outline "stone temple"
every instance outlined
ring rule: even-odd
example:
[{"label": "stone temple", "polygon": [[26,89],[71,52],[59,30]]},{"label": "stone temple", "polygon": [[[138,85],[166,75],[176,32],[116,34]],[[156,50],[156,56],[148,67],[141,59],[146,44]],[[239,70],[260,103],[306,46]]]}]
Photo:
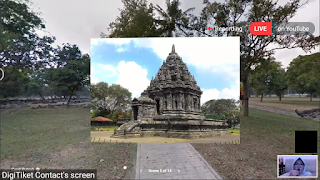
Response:
[{"label": "stone temple", "polygon": [[201,110],[200,99],[202,92],[195,79],[190,73],[186,65],[175,51],[175,47],[173,44],[171,52],[160,68],[154,79],[152,78],[150,85],[142,93],[140,98],[134,98],[132,102],[132,116],[130,121],[122,125],[117,129],[112,137],[132,137],[155,136],[160,136],[180,138],[201,138],[229,134],[228,130],[228,126],[226,122],[221,120],[207,119],[201,114]]}]

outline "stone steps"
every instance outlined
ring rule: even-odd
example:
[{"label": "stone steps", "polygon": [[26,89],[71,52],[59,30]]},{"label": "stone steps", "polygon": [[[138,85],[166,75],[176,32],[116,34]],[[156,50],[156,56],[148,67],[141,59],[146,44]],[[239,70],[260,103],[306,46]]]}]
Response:
[{"label": "stone steps", "polygon": [[126,136],[125,131],[128,132],[129,132],[137,125],[139,125],[135,122],[129,122],[127,123],[126,123],[122,125],[116,130],[114,135],[112,136],[115,137],[124,137]]}]

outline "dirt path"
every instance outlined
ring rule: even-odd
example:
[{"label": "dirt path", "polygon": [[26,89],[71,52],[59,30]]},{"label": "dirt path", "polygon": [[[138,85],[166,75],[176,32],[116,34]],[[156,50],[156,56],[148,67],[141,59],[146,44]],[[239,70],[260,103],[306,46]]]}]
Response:
[{"label": "dirt path", "polygon": [[319,108],[319,106],[302,105],[294,104],[284,104],[276,103],[264,102],[250,101],[249,104],[249,106],[256,106],[269,108],[278,109],[284,111],[294,112],[294,110],[298,109],[299,111],[304,110],[309,110],[315,108]]},{"label": "dirt path", "polygon": [[269,112],[271,112],[279,114],[286,115],[290,116],[299,117],[294,111],[281,109],[273,107],[269,107],[256,105],[249,105],[250,108],[253,108]]},{"label": "dirt path", "polygon": [[[307,110],[311,109],[310,106],[299,105],[283,104],[280,105],[275,103],[267,103],[263,104],[259,102],[250,102],[249,105],[250,108],[253,108],[269,112],[285,115],[290,116],[302,118],[295,113],[295,109],[302,110]],[[309,119],[317,121],[320,121],[319,118],[307,118]],[[279,107],[280,106],[282,107]]]}]

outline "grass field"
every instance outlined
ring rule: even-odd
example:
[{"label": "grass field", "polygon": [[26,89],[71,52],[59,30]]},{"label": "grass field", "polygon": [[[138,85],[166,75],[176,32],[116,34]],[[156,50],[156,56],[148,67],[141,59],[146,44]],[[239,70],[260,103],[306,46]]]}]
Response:
[{"label": "grass field", "polygon": [[[309,97],[300,97],[302,98],[296,97],[285,97],[280,101],[279,102],[279,98],[275,97],[263,97],[263,102],[261,103],[272,103],[283,104],[300,105],[310,106],[319,107],[319,98],[313,98],[311,102]],[[250,101],[256,102],[260,102],[260,97],[250,97]]]},{"label": "grass field", "polygon": [[240,134],[240,129],[236,129],[230,128],[229,131],[230,133],[235,134]]},{"label": "grass field", "polygon": [[195,148],[208,162],[213,167],[217,170],[220,175],[227,179],[276,179],[277,169],[277,154],[294,154],[294,136],[295,130],[319,130],[319,123],[317,122],[305,119],[276,114],[250,108],[250,116],[248,117],[241,116],[241,144],[237,145],[193,144],[192,144]]},{"label": "grass field", "polygon": [[119,127],[117,126],[110,126],[106,127],[92,126],[91,129],[91,131],[113,131]]},{"label": "grass field", "polygon": [[[133,171],[136,157],[136,144],[108,143],[90,143],[90,135],[89,110],[81,108],[57,109],[35,109],[22,108],[16,109],[1,110],[1,168],[20,167],[37,167],[55,169],[68,168],[75,169],[79,168],[83,169],[87,168],[98,169],[98,179],[130,179]],[[276,178],[276,161],[277,154],[294,154],[294,130],[319,130],[319,123],[314,121],[271,113],[254,109],[250,109],[250,117],[245,117],[241,116],[241,145],[218,145],[205,143],[193,145],[213,167],[217,170],[220,175],[227,179],[267,179]],[[127,171],[122,168],[124,165],[128,166]]]},{"label": "grass field", "polygon": [[120,127],[117,126],[109,126],[111,127],[107,127],[106,130],[109,131],[113,131],[118,128]]},{"label": "grass field", "polygon": [[[136,156],[136,144],[130,144],[90,143],[90,114],[89,109],[78,108],[60,109],[37,109],[21,108],[19,109],[11,109],[1,110],[1,168],[17,167],[36,168],[36,167],[54,169],[98,169],[98,179],[113,179],[130,178]],[[124,165],[128,166],[127,171],[122,168]]]}]

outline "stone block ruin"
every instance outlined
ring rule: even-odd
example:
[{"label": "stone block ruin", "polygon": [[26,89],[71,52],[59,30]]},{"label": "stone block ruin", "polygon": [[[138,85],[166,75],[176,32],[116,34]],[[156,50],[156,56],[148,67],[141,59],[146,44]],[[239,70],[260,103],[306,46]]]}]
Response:
[{"label": "stone block ruin", "polygon": [[319,121],[320,115],[320,109],[318,108],[309,110],[298,111],[296,108],[295,112],[296,112],[298,116],[308,119],[312,119],[317,120]]},{"label": "stone block ruin", "polygon": [[140,98],[134,98],[132,102],[132,116],[130,121],[122,125],[117,129],[112,137],[132,137],[155,136],[159,136],[179,138],[201,138],[225,135],[230,134],[228,130],[228,124],[222,120],[206,119],[201,113],[201,108],[200,99],[202,92],[195,79],[190,73],[186,65],[175,51],[175,45],[172,46],[172,51],[163,63],[155,77],[150,83],[146,90],[142,93]]}]

